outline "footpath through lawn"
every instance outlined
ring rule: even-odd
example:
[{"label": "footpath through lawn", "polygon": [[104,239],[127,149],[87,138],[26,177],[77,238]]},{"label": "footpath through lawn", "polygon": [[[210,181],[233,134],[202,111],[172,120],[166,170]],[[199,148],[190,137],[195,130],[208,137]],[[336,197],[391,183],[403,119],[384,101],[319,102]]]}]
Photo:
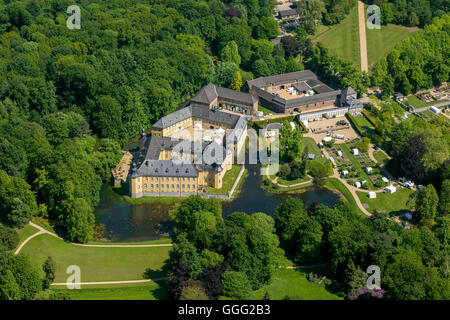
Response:
[{"label": "footpath through lawn", "polygon": [[29,256],[33,264],[40,270],[42,270],[42,265],[49,255],[55,260],[57,268],[55,282],[65,282],[67,279],[66,269],[71,265],[76,265],[80,267],[81,273],[81,282],[117,281],[128,280],[137,280],[144,279],[144,273],[148,267],[151,269],[150,276],[152,278],[164,277],[163,267],[168,259],[168,254],[172,247],[152,247],[124,248],[92,247],[82,247],[67,243],[62,240],[46,234],[44,234],[30,240],[25,246],[19,254],[25,254]]}]

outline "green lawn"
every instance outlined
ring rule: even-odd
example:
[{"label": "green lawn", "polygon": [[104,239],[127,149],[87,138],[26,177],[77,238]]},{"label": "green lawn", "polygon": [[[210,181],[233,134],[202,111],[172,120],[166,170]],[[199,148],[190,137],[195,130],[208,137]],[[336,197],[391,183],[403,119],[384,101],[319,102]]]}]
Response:
[{"label": "green lawn", "polygon": [[[315,160],[309,162],[317,162],[321,164],[322,166],[326,166],[330,167],[328,159],[325,157],[322,158],[322,154],[320,149],[314,139],[309,137],[304,137],[302,140],[302,146],[303,150],[302,150],[304,153],[306,148],[308,153],[316,154],[314,155],[316,156]],[[328,173],[332,175],[332,170]]]},{"label": "green lawn", "polygon": [[332,189],[339,191],[342,195],[349,203],[352,207],[354,212],[362,215],[365,216],[365,215],[359,208],[356,202],[351,193],[347,188],[339,179],[335,178],[329,178],[324,185]]},{"label": "green lawn", "polygon": [[362,115],[362,116],[357,117],[353,117],[353,118],[358,125],[363,129],[368,129],[373,128],[373,125],[368,121],[366,117]]},{"label": "green lawn", "polygon": [[[341,23],[333,26],[319,26],[315,36],[311,37],[313,42],[321,42],[332,51],[341,57],[360,67],[360,42],[359,35],[358,12],[356,4],[355,6]],[[389,52],[400,42],[413,33],[415,29],[394,25],[388,25],[386,26],[381,26],[381,29],[375,29],[371,30],[366,27],[367,41],[368,61],[369,65],[372,65]]]},{"label": "green lawn", "polygon": [[258,111],[260,111],[264,113],[265,114],[276,114],[277,112],[271,110],[260,105],[258,107]]},{"label": "green lawn", "polygon": [[379,211],[385,211],[390,214],[393,213],[397,213],[410,210],[407,204],[410,195],[415,191],[405,188],[398,190],[393,194],[377,193],[377,199],[369,199],[366,193],[361,192],[357,192],[357,194],[363,204],[368,204],[369,206],[368,211],[372,213],[376,210]]},{"label": "green lawn", "polygon": [[376,159],[378,164],[383,165],[384,165],[389,161],[385,153],[381,151],[374,151],[373,154],[374,158]]},{"label": "green lawn", "polygon": [[132,204],[140,204],[152,202],[156,202],[164,204],[173,204],[177,202],[181,202],[186,199],[183,197],[152,197],[146,196],[138,198],[133,198],[129,196],[125,195],[123,197],[127,203]]},{"label": "green lawn", "polygon": [[78,265],[81,270],[81,282],[100,281],[137,280],[143,279],[143,272],[148,268],[152,269],[151,278],[164,276],[162,269],[168,257],[168,253],[171,247],[116,248],[94,247],[82,247],[70,244],[46,234],[34,238],[24,246],[20,254],[27,254],[30,258],[33,264],[40,270],[42,270],[42,264],[49,255],[55,260],[57,266],[55,282],[64,282],[67,278],[66,270],[69,265]]},{"label": "green lawn", "polygon": [[314,283],[307,280],[306,276],[309,271],[308,269],[301,270],[299,269],[282,269],[282,268],[275,270],[271,284],[267,285],[260,289],[253,292],[252,299],[259,300],[263,298],[267,289],[273,300],[280,300],[285,299],[286,295],[307,300],[338,300],[343,299],[338,296],[328,291],[323,283],[319,284]]},{"label": "green lawn", "polygon": [[33,234],[38,232],[39,230],[32,226],[28,224],[23,227],[24,228],[18,229],[15,230],[17,231],[19,238],[19,242],[18,246],[27,238]]},{"label": "green lawn", "polygon": [[225,175],[223,178],[222,183],[222,187],[221,189],[217,189],[212,187],[208,187],[208,193],[219,193],[224,194],[228,193],[231,189],[241,169],[241,166],[237,165],[233,165],[231,169],[225,173]]},{"label": "green lawn", "polygon": [[366,27],[367,43],[367,48],[368,60],[369,66],[375,63],[381,58],[386,55],[400,42],[405,39],[409,36],[414,32],[411,28],[407,28],[402,26],[394,25],[388,25],[386,26],[381,26],[381,29],[375,29],[371,30]]},{"label": "green lawn", "polygon": [[66,291],[70,293],[73,300],[168,300],[167,286],[164,281],[159,281],[143,284],[138,284],[122,285],[119,287],[108,287],[104,286],[101,288],[91,288],[91,286],[85,286],[78,290],[76,289],[72,290],[66,289],[52,289],[55,291]]},{"label": "green lawn", "polygon": [[449,101],[444,99],[444,100],[435,101],[428,103],[426,103],[421,100],[417,97],[413,95],[411,97],[410,95],[404,103],[408,105],[411,105],[416,108],[421,108],[429,106],[433,106],[433,105],[447,101]]},{"label": "green lawn", "polygon": [[276,182],[282,185],[289,185],[287,186],[294,185],[300,183],[302,183],[310,180],[311,179],[307,176],[304,177],[299,179],[298,179],[290,181],[279,178]]},{"label": "green lawn", "polygon": [[314,43],[321,42],[334,53],[360,67],[360,49],[359,36],[358,13],[357,6],[355,5],[345,19],[339,24],[331,26],[320,26],[312,40]]},{"label": "green lawn", "polygon": [[155,240],[142,241],[136,242],[115,242],[95,241],[91,241],[87,242],[90,244],[103,245],[138,245],[157,244],[168,244],[172,243],[172,239],[170,238],[163,238],[165,237]]}]

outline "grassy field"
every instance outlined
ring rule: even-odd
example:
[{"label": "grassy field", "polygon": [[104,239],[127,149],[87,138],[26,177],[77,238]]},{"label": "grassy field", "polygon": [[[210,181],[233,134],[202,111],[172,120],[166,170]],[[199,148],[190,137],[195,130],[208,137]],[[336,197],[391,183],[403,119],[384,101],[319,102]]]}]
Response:
[{"label": "grassy field", "polygon": [[405,39],[412,34],[415,30],[411,28],[407,28],[402,26],[392,25],[388,25],[384,26],[381,26],[381,29],[375,29],[371,30],[366,27],[367,41],[367,50],[368,60],[369,66],[372,65],[389,52],[400,42]]},{"label": "grassy field", "polygon": [[98,281],[107,281],[136,280],[143,279],[143,274],[149,267],[152,271],[150,274],[151,278],[164,276],[163,267],[168,257],[168,253],[171,247],[116,248],[94,247],[82,247],[69,244],[61,240],[45,234],[32,239],[22,250],[20,254],[25,254],[29,256],[33,264],[40,270],[44,261],[50,255],[55,261],[57,266],[55,282],[65,282],[67,277],[66,270],[69,265],[78,265],[81,270],[81,282]]},{"label": "grassy field", "polygon": [[274,272],[272,283],[260,289],[253,292],[252,299],[261,300],[267,289],[273,300],[283,300],[286,296],[295,297],[296,299],[313,300],[338,300],[342,298],[330,292],[326,289],[324,284],[318,284],[308,281],[306,277],[309,271],[308,269],[301,270],[299,269],[282,269],[280,268]]},{"label": "grassy field", "polygon": [[27,238],[33,234],[38,232],[39,230],[31,226],[32,225],[27,224],[21,229],[16,229],[19,237],[19,242],[18,246]]},{"label": "grassy field", "polygon": [[405,104],[414,106],[416,108],[421,108],[435,105],[436,104],[437,104],[448,101],[449,100],[443,100],[435,101],[428,103],[425,102],[421,100],[417,97],[413,95],[411,97],[410,95],[404,103],[406,103]]},{"label": "grassy field", "polygon": [[219,189],[211,187],[208,187],[208,193],[219,193],[224,194],[228,193],[231,189],[241,169],[241,166],[237,165],[233,165],[231,169],[225,173],[225,176],[223,177],[222,184],[222,188]]},{"label": "grassy field", "polygon": [[374,127],[373,126],[370,122],[369,122],[365,116],[360,116],[358,117],[353,117],[355,121],[363,130],[366,129],[366,130]]},{"label": "grassy field", "polygon": [[60,289],[52,289],[55,291],[66,291],[70,293],[73,300],[167,300],[168,298],[167,285],[165,281],[159,281],[143,284],[138,284],[122,285],[119,287],[110,287],[104,286],[101,288],[91,288],[91,286],[85,286],[78,290]]},{"label": "grassy field", "polygon": [[385,165],[389,160],[385,154],[384,152],[378,151],[374,151],[373,155],[375,159],[376,159],[378,164],[383,165],[383,164]]},{"label": "grassy field", "polygon": [[305,137],[302,140],[302,145],[303,151],[304,153],[306,148],[308,153],[316,154],[314,155],[316,156],[315,160],[310,161],[310,164],[314,165],[315,162],[329,169],[328,174],[331,175],[332,173],[332,169],[327,158],[322,156],[321,150],[320,150],[315,141],[313,138]]},{"label": "grassy field", "polygon": [[331,26],[320,26],[312,40],[314,43],[318,42],[322,43],[333,52],[343,58],[348,60],[359,67],[360,65],[360,51],[359,36],[358,13],[357,6],[355,5],[346,18],[339,24]]},{"label": "grassy field", "polygon": [[[358,16],[357,6],[355,6],[341,23],[333,26],[320,26],[312,40],[314,42],[321,42],[332,51],[341,57],[360,67],[360,50]],[[375,29],[371,30],[366,27],[367,40],[368,60],[369,66],[372,65],[394,48],[400,42],[412,34],[416,29],[393,25],[381,26],[381,29]]]},{"label": "grassy field", "polygon": [[345,199],[349,202],[352,207],[354,212],[362,215],[365,216],[365,215],[359,208],[355,200],[350,192],[347,188],[339,179],[335,178],[330,178],[326,181],[325,185],[326,187],[339,191]]},{"label": "grassy field", "polygon": [[409,208],[407,204],[410,195],[415,191],[405,188],[398,190],[393,194],[377,193],[377,199],[368,199],[367,193],[357,192],[357,194],[363,204],[368,204],[369,208],[367,210],[372,213],[376,210],[379,211],[385,211],[392,215],[396,215],[403,212],[409,211]]}]

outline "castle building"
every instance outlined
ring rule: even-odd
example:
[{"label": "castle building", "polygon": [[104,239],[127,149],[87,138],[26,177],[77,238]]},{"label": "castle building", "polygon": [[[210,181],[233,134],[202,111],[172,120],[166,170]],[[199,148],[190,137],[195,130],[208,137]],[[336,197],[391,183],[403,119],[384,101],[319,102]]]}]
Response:
[{"label": "castle building", "polygon": [[258,99],[249,93],[241,92],[221,87],[210,83],[203,87],[191,100],[191,106],[196,106],[209,109],[217,107],[219,109],[223,109],[244,114],[254,114],[257,112],[258,104]]},{"label": "castle building", "polygon": [[295,72],[254,79],[247,82],[250,89],[250,93],[258,99],[261,105],[278,113],[291,114],[298,114],[299,121],[313,121],[325,118],[337,117],[342,116],[349,112],[354,115],[361,114],[363,105],[357,98],[356,92],[350,87],[343,90],[334,90],[319,80],[315,74],[309,70]]},{"label": "castle building", "polygon": [[223,179],[227,171],[231,169],[234,154],[240,152],[244,145],[247,134],[247,122],[243,116],[192,105],[161,118],[151,128],[151,134],[148,138],[144,131],[141,136],[139,151],[135,152],[129,177],[130,194],[134,198],[145,196],[179,196],[183,197],[207,191],[207,187],[222,188]]}]

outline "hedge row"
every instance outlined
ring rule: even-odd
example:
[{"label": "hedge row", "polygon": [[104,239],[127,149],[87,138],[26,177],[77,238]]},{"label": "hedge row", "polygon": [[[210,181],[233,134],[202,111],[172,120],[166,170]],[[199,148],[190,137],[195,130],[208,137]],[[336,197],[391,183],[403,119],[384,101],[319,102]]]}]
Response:
[{"label": "hedge row", "polygon": [[349,120],[352,124],[358,133],[361,135],[363,134],[363,130],[361,128],[355,120],[353,116],[349,113],[346,113],[346,115]]},{"label": "hedge row", "polygon": [[369,110],[363,109],[363,114],[374,127],[376,127],[376,123],[374,117],[373,119],[373,114],[368,111]]}]

